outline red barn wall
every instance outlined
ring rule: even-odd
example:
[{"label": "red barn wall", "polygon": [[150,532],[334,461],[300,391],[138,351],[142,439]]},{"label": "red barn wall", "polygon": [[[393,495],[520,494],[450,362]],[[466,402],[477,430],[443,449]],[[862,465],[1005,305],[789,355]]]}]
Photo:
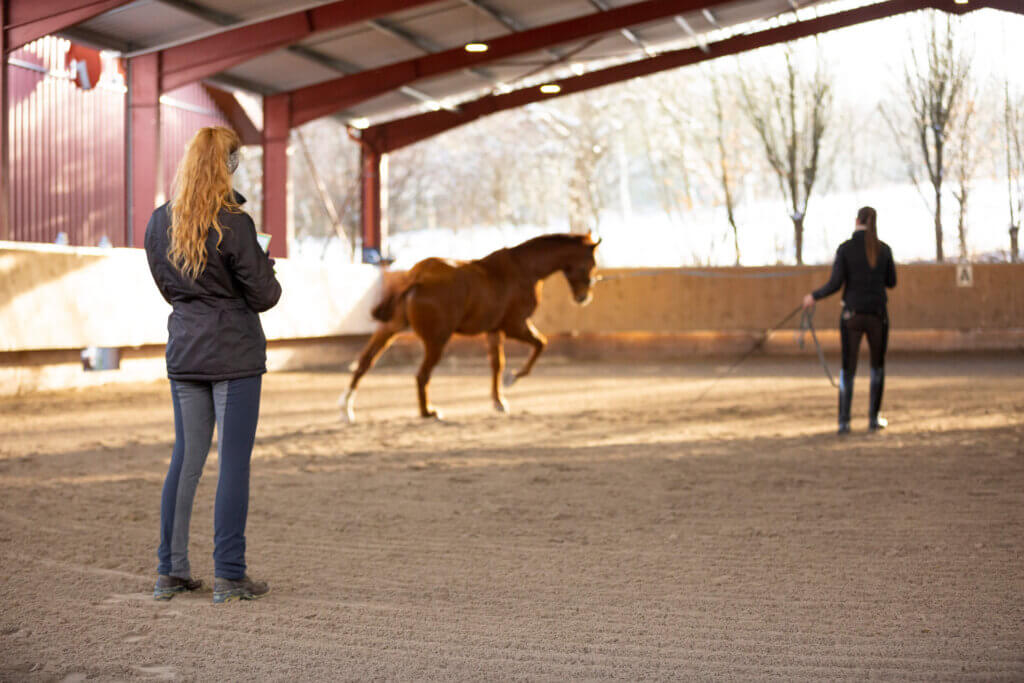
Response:
[{"label": "red barn wall", "polygon": [[[125,126],[126,91],[121,60],[104,55],[100,79],[88,90],[80,87],[68,56],[73,45],[68,41],[48,36],[11,53],[7,67],[10,114],[9,146],[11,183],[11,239],[16,241],[53,243],[63,231],[72,246],[97,246],[105,236],[114,246],[125,246],[126,165]],[[166,94],[161,99],[162,188],[168,197],[175,170],[183,154],[185,145],[198,127],[229,124],[200,85],[194,84]]]}]

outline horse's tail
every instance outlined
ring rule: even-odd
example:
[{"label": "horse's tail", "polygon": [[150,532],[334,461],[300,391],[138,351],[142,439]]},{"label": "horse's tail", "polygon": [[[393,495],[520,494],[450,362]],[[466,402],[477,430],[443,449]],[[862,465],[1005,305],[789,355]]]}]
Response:
[{"label": "horse's tail", "polygon": [[407,283],[398,289],[394,289],[385,292],[384,298],[372,309],[371,314],[374,319],[385,323],[391,321],[396,311],[397,306],[403,301],[405,296],[412,287],[412,283]]}]

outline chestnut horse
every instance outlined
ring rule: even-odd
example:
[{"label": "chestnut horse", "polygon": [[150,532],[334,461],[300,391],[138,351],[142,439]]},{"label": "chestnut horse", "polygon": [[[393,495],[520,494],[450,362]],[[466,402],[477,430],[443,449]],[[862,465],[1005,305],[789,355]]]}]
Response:
[{"label": "chestnut horse", "polygon": [[430,405],[428,387],[431,374],[452,334],[474,335],[486,332],[492,373],[491,391],[495,409],[507,413],[508,407],[501,393],[501,376],[504,366],[503,336],[532,345],[532,353],[519,371],[505,378],[506,386],[529,374],[547,342],[529,319],[538,305],[542,280],[560,270],[566,278],[576,302],[584,306],[590,300],[597,243],[590,235],[554,234],[534,238],[515,247],[498,250],[479,260],[459,262],[437,258],[428,258],[416,264],[373,310],[373,316],[380,324],[357,361],[349,389],[339,400],[343,420],[354,421],[354,397],[359,381],[389,345],[395,335],[410,327],[423,342],[424,356],[416,376],[420,413],[423,418],[440,418],[438,411]]}]

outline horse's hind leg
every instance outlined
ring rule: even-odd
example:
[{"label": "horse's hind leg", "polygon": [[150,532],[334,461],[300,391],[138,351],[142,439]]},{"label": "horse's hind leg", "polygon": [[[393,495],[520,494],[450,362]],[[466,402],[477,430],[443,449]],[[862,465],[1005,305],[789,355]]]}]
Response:
[{"label": "horse's hind leg", "polygon": [[424,356],[416,376],[419,407],[421,416],[425,418],[440,418],[440,413],[431,406],[428,394],[428,386],[432,372],[441,358],[444,349],[456,328],[454,309],[447,292],[437,289],[418,287],[410,290],[407,309],[407,315],[410,327],[421,340],[424,346]]},{"label": "horse's hind leg", "polygon": [[379,326],[372,336],[356,363],[349,388],[339,399],[338,403],[341,408],[341,418],[350,423],[355,421],[354,408],[354,400],[357,387],[360,380],[373,366],[382,353],[387,349],[394,337],[400,330],[394,323],[387,323]]},{"label": "horse's hind leg", "polygon": [[441,419],[440,413],[430,404],[428,394],[428,386],[432,372],[439,361],[447,342],[447,338],[443,339],[423,339],[425,351],[423,359],[416,377],[420,412],[422,417]]},{"label": "horse's hind leg", "polygon": [[506,375],[504,382],[505,386],[510,386],[519,379],[529,374],[547,344],[547,340],[534,326],[530,320],[526,319],[519,325],[505,331],[507,337],[527,343],[533,347],[531,353],[521,369],[513,374]]},{"label": "horse's hind leg", "polygon": [[508,413],[508,405],[501,394],[501,378],[505,363],[502,336],[501,331],[487,333],[488,351],[492,372],[492,383],[491,388],[494,407],[498,412]]}]

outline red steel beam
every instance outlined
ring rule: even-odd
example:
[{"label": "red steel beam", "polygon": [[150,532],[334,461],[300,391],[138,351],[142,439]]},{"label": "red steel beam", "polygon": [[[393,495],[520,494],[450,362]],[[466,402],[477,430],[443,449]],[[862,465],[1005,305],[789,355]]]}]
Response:
[{"label": "red steel beam", "polygon": [[263,141],[262,133],[253,122],[233,93],[205,84],[204,89],[214,102],[218,108],[228,120],[241,139],[243,145],[260,145]]},{"label": "red steel beam", "polygon": [[3,41],[3,52],[8,53],[43,36],[54,33],[91,18],[122,5],[128,4],[131,0],[95,0],[91,1],[71,0],[6,0],[6,12],[3,18],[3,31],[6,35]]},{"label": "red steel beam", "polygon": [[373,126],[363,131],[362,140],[381,153],[388,153],[491,114],[536,102],[584,91],[717,58],[760,48],[916,10],[935,7],[933,0],[890,0],[890,1],[735,37],[697,47],[669,52],[661,55],[568,78],[555,82],[562,89],[556,94],[542,94],[537,86],[503,94],[491,95],[459,105],[458,111],[444,110],[417,115]]},{"label": "red steel beam", "polygon": [[392,13],[428,4],[438,0],[345,0],[233,29],[163,50],[162,89],[168,91],[199,80],[303,39],[318,32],[336,29]]},{"label": "red steel beam", "polygon": [[290,216],[288,178],[288,148],[290,129],[288,122],[289,110],[288,94],[283,94],[264,97],[263,164],[263,195],[262,230],[272,235],[270,254],[275,257],[285,257],[287,253],[288,221]]},{"label": "red steel beam", "polygon": [[351,106],[419,80],[597,35],[618,31],[623,28],[724,4],[727,0],[647,0],[637,3],[487,40],[489,48],[485,53],[470,53],[459,47],[338,78],[292,91],[293,99],[292,125],[296,126]]}]

